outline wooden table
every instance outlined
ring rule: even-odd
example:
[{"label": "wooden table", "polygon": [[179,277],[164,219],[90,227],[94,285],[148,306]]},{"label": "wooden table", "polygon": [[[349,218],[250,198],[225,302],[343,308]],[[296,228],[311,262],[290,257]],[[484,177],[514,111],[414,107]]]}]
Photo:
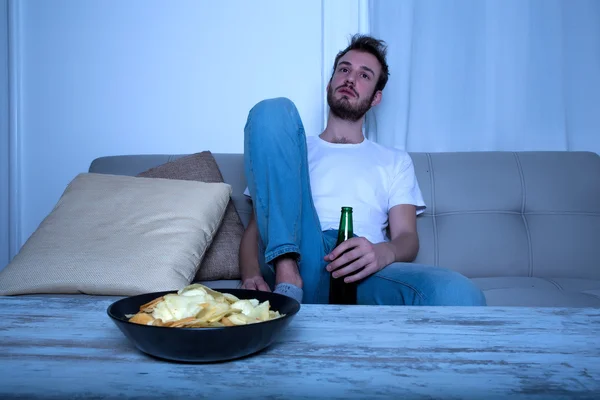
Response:
[{"label": "wooden table", "polygon": [[0,297],[0,398],[187,398],[191,397],[229,399],[277,398],[286,399],[306,398],[355,399],[378,398],[517,398],[546,399],[600,398],[600,309],[406,307],[353,306],[349,307],[304,305],[282,338],[266,350],[249,358],[218,364],[181,364],[162,361],[149,357],[135,349],[107,316],[105,309],[115,298],[83,296],[75,297]]}]

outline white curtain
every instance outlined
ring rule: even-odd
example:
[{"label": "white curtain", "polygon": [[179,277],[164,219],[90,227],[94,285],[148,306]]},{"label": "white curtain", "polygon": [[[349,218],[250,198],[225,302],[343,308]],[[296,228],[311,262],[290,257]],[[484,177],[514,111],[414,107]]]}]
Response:
[{"label": "white curtain", "polygon": [[371,0],[369,4],[370,33],[386,41],[391,75],[381,104],[368,114],[366,127],[369,137],[381,143],[410,151],[559,150],[587,150],[600,153],[600,0]]}]

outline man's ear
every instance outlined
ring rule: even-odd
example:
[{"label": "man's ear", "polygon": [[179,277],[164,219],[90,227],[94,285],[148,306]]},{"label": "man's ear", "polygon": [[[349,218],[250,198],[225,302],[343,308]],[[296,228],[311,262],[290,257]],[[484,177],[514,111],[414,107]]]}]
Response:
[{"label": "man's ear", "polygon": [[375,93],[375,94],[371,103],[371,107],[378,105],[381,102],[382,98],[382,92],[381,90],[377,90]]}]

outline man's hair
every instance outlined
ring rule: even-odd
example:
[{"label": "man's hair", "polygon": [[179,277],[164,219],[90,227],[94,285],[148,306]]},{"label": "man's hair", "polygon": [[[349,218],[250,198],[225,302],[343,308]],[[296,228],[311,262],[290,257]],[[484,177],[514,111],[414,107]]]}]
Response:
[{"label": "man's hair", "polygon": [[333,67],[332,78],[335,73],[339,60],[349,51],[354,50],[369,53],[376,57],[381,66],[381,73],[375,88],[375,91],[384,89],[388,80],[389,74],[389,67],[386,61],[387,46],[383,40],[379,40],[367,35],[359,34],[355,34],[351,39],[350,44],[343,50],[337,54]]}]

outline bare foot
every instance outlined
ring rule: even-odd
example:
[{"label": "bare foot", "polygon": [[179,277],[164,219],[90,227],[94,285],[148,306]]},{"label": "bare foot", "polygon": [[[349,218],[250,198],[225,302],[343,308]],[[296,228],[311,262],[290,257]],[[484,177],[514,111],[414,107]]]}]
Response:
[{"label": "bare foot", "polygon": [[276,284],[283,283],[289,283],[301,288],[303,283],[298,268],[296,261],[292,258],[283,258],[283,257],[276,260],[275,262],[276,280]]}]

